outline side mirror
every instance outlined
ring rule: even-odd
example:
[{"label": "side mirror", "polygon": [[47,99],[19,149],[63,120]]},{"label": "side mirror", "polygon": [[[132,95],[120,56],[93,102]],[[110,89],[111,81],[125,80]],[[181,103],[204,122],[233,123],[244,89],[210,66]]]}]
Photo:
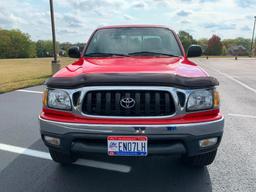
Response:
[{"label": "side mirror", "polygon": [[202,55],[202,50],[201,46],[197,45],[191,45],[188,50],[187,55],[187,57],[198,57]]},{"label": "side mirror", "polygon": [[68,51],[68,53],[69,57],[74,58],[80,58],[81,54],[79,48],[80,47],[71,47]]}]

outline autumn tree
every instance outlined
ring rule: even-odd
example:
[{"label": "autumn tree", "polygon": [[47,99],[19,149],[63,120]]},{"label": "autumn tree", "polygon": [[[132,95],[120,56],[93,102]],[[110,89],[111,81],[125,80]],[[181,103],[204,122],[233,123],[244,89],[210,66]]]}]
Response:
[{"label": "autumn tree", "polygon": [[222,53],[223,46],[221,40],[221,38],[219,36],[215,35],[213,35],[208,41],[208,46],[206,52],[209,55],[221,55]]}]

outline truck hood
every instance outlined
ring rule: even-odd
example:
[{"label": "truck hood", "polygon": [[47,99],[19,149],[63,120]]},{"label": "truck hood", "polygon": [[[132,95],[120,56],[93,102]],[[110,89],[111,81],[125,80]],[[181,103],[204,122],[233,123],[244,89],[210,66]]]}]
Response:
[{"label": "truck hood", "polygon": [[111,73],[164,73],[177,75],[187,77],[201,77],[208,76],[207,73],[194,63],[182,57],[146,57],[148,56],[140,57],[119,57],[97,58],[82,58],[74,63],[64,68],[55,74],[54,77],[72,77],[77,76],[83,74],[88,74]]}]

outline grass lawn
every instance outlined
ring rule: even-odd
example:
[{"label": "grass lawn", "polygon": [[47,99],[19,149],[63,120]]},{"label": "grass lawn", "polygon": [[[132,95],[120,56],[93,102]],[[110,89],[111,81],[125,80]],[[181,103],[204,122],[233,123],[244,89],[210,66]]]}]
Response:
[{"label": "grass lawn", "polygon": [[[41,84],[49,77],[51,76],[51,62],[52,58],[33,58],[29,59],[0,59],[0,93],[2,93],[22,88]],[[65,66],[73,62],[74,60],[75,59],[67,58],[60,58],[61,66]]]}]

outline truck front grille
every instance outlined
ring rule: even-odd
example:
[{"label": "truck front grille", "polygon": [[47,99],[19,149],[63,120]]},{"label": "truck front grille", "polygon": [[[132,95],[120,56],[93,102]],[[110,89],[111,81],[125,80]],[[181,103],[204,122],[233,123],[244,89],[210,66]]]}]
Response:
[{"label": "truck front grille", "polygon": [[129,116],[133,117],[140,116],[167,116],[171,115],[175,113],[175,106],[172,94],[166,91],[138,90],[109,90],[105,91],[99,90],[101,91],[96,91],[91,91],[87,92],[83,100],[82,106],[82,110],[84,114],[98,116]]}]

